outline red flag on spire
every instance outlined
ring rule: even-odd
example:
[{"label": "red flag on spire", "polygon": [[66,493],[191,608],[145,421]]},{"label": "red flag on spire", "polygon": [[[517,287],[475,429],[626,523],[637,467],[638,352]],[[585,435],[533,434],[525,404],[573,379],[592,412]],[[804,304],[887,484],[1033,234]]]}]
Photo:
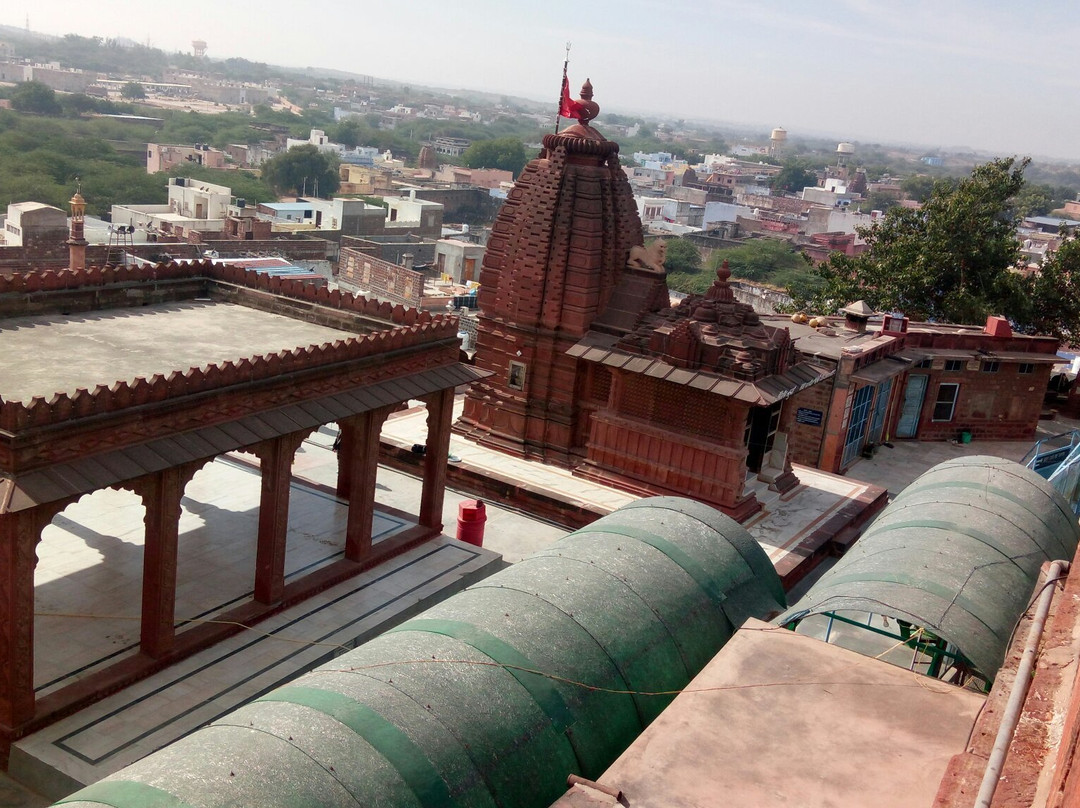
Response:
[{"label": "red flag on spire", "polygon": [[564,74],[562,82],[561,99],[558,113],[561,117],[580,120],[580,112],[581,106],[580,102],[571,99],[569,89],[568,79],[564,68]]}]

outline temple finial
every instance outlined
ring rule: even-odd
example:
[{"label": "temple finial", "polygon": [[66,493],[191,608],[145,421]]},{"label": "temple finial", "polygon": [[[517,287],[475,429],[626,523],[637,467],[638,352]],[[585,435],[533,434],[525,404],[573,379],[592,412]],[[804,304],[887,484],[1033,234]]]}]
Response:
[{"label": "temple finial", "polygon": [[598,116],[600,109],[599,105],[593,101],[593,87],[588,77],[582,86],[580,95],[579,108],[579,119],[582,125],[588,126],[590,121],[594,119]]}]

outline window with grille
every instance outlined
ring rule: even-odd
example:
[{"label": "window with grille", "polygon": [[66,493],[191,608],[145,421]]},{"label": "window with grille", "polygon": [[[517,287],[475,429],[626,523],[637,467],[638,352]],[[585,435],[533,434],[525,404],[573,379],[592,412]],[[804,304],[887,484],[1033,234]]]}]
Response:
[{"label": "window with grille", "polygon": [[938,391],[933,410],[932,421],[939,422],[947,422],[952,420],[954,414],[956,401],[958,394],[959,385],[954,383],[945,383],[940,385]]}]

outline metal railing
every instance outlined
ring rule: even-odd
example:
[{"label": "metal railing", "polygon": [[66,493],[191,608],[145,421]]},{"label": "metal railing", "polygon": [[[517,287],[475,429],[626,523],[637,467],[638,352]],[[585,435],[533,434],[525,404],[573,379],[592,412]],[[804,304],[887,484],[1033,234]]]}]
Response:
[{"label": "metal railing", "polygon": [[1045,478],[1049,478],[1052,474],[1070,455],[1076,447],[1080,445],[1080,430],[1074,430],[1046,437],[1036,442],[1020,461],[1021,464],[1035,471]]}]

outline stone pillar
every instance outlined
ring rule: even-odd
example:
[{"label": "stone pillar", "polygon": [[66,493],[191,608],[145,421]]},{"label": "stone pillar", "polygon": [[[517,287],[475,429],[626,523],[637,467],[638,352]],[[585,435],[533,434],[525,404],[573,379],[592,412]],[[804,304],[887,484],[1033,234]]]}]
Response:
[{"label": "stone pillar", "polygon": [[361,561],[370,551],[372,540],[372,525],[375,509],[375,495],[381,430],[383,423],[393,408],[384,407],[341,421],[343,439],[339,452],[347,485],[346,497],[349,503],[346,532],[345,559],[352,561]]},{"label": "stone pillar", "polygon": [[273,604],[281,600],[284,586],[292,463],[297,449],[311,432],[303,431],[262,442],[250,450],[260,458],[261,488],[254,593],[255,600],[260,603]]},{"label": "stone pillar", "polygon": [[36,563],[36,546],[43,528],[61,507],[45,507],[0,515],[0,661],[0,725],[10,728],[18,727],[33,718],[35,707],[33,674],[34,664],[34,571]]},{"label": "stone pillar", "polygon": [[354,434],[355,430],[354,419],[349,418],[339,422],[340,434],[337,453],[338,459],[338,468],[336,493],[339,498],[349,500],[350,481],[349,476],[352,464],[353,447],[356,439]]},{"label": "stone pillar", "polygon": [[181,501],[185,487],[202,464],[194,463],[167,469],[124,486],[141,496],[145,508],[140,649],[143,653],[153,658],[160,658],[172,650],[175,642],[175,610],[177,575],[179,521],[182,509]]},{"label": "stone pillar", "polygon": [[447,388],[422,399],[427,407],[427,422],[428,432],[423,473],[423,488],[421,498],[419,520],[420,525],[441,531],[443,527],[442,518],[453,413],[454,397],[454,388]]}]

